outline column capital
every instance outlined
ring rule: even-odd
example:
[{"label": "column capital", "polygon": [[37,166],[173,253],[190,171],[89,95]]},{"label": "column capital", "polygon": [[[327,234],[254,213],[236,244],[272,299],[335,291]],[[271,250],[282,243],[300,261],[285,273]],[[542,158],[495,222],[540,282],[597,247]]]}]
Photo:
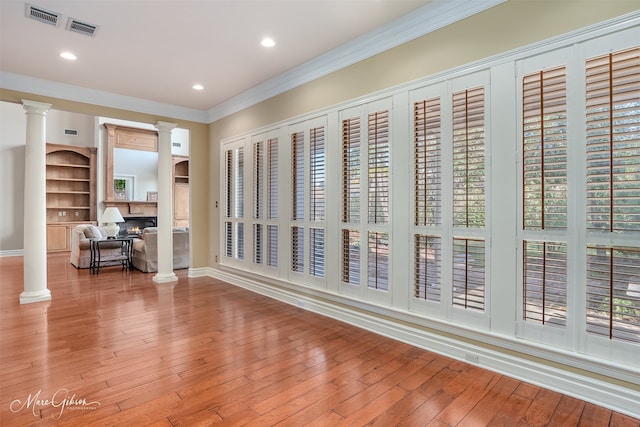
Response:
[{"label": "column capital", "polygon": [[44,114],[51,108],[52,104],[45,103],[23,99],[22,102],[23,107],[27,113]]},{"label": "column capital", "polygon": [[159,121],[154,125],[158,131],[163,132],[169,132],[174,129],[178,125],[175,123],[166,122],[162,121]]}]

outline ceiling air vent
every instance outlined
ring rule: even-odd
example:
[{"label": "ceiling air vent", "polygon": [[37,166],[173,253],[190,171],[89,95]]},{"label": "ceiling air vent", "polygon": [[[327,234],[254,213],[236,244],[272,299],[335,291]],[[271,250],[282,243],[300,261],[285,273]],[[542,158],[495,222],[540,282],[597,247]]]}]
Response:
[{"label": "ceiling air vent", "polygon": [[66,27],[67,30],[71,31],[90,36],[94,36],[95,33],[98,27],[94,25],[83,22],[73,18],[69,18]]},{"label": "ceiling air vent", "polygon": [[34,6],[26,3],[25,15],[27,17],[43,23],[51,25],[56,26],[60,15],[56,13],[40,8]]}]

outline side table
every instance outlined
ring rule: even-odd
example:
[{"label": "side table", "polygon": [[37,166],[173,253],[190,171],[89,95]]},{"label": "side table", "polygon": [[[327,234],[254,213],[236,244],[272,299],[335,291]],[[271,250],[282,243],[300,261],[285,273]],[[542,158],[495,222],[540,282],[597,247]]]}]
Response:
[{"label": "side table", "polygon": [[[132,252],[133,238],[129,237],[115,237],[117,238],[97,239],[93,238],[89,239],[90,243],[90,272],[93,274],[99,274],[99,271],[102,264],[117,262],[121,264],[125,269],[132,270]],[[116,242],[120,244],[120,250],[118,255],[109,255],[103,259],[101,256],[101,246],[108,243],[116,243]]]}]

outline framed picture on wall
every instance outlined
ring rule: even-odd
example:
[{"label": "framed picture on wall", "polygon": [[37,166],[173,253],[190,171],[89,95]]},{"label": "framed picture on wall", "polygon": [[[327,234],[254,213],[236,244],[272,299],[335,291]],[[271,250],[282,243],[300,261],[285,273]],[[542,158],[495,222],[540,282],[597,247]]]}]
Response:
[{"label": "framed picture on wall", "polygon": [[148,193],[147,191],[147,201],[156,202],[157,202],[158,198],[158,193],[149,191]]},{"label": "framed picture on wall", "polygon": [[134,180],[135,178],[132,176],[114,176],[114,196],[115,200],[133,200]]}]

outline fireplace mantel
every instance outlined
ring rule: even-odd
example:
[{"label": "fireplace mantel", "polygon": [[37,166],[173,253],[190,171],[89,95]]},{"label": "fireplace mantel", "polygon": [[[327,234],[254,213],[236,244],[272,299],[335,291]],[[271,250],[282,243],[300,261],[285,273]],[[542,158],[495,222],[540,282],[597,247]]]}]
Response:
[{"label": "fireplace mantel", "polygon": [[118,208],[123,217],[138,217],[142,216],[149,217],[153,217],[157,216],[157,202],[153,201],[122,201],[120,200],[116,201],[112,200],[110,201],[105,201],[105,206],[109,207],[113,206]]}]

